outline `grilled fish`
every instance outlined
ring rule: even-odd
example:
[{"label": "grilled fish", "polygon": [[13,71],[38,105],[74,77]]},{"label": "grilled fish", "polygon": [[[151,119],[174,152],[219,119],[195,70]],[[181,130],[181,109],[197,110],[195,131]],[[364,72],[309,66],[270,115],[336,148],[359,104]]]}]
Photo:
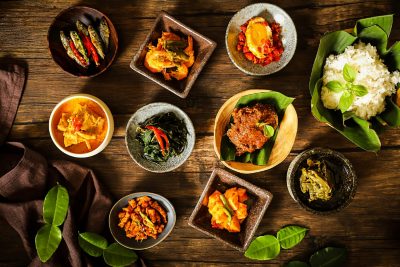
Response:
[{"label": "grilled fish", "polygon": [[103,40],[105,48],[107,51],[109,44],[109,40],[110,32],[106,19],[103,17],[101,20],[99,27],[100,35],[102,40]]},{"label": "grilled fish", "polygon": [[76,31],[70,31],[70,36],[76,48],[83,57],[85,61],[89,64],[89,58],[88,58],[86,50],[82,43],[81,39]]},{"label": "grilled fish", "polygon": [[70,39],[67,37],[63,31],[60,31],[60,38],[63,46],[66,51],[68,56],[81,66],[86,68],[86,65],[85,65],[81,62],[79,60],[75,55],[72,49],[69,44],[70,43]]},{"label": "grilled fish", "polygon": [[96,31],[92,25],[89,25],[88,27],[88,31],[92,42],[101,58],[104,59],[105,56],[102,44],[102,42],[99,36]]},{"label": "grilled fish", "polygon": [[82,21],[77,20],[76,22],[76,26],[79,32],[83,33],[85,36],[89,36],[88,30],[86,25],[81,22]]},{"label": "grilled fish", "polygon": [[82,21],[77,20],[76,22],[76,26],[83,42],[83,44],[86,49],[88,53],[88,56],[92,58],[96,65],[97,66],[101,65],[100,64],[99,57],[97,52],[96,49],[91,41],[88,30],[86,25],[81,22]]}]

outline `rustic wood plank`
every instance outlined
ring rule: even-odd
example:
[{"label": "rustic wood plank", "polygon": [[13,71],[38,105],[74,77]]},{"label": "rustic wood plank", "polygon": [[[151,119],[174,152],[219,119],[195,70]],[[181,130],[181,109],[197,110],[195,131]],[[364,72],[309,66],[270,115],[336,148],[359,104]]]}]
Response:
[{"label": "rustic wood plank", "polygon": [[[232,264],[244,266],[272,266],[281,265],[292,259],[306,260],[314,251],[326,245],[335,244],[348,247],[349,253],[348,266],[397,266],[400,249],[398,226],[400,222],[400,195],[396,192],[400,185],[397,166],[400,161],[400,130],[390,129],[381,135],[383,149],[378,155],[361,151],[329,127],[316,121],[310,113],[310,97],[308,91],[308,80],[320,37],[326,32],[352,27],[357,19],[369,16],[400,12],[399,2],[387,0],[378,1],[340,0],[292,0],[272,1],[286,10],[293,17],[299,36],[296,55],[288,66],[278,73],[267,77],[252,77],[243,74],[231,64],[225,50],[224,35],[227,24],[235,11],[255,1],[104,1],[96,3],[89,1],[39,1],[0,1],[0,57],[14,57],[25,61],[29,69],[27,84],[10,138],[15,141],[22,141],[50,158],[70,160],[94,169],[99,178],[116,198],[132,192],[145,190],[159,193],[170,199],[176,209],[178,217],[176,226],[171,235],[159,245],[147,251],[139,252],[150,266],[228,266]],[[246,259],[242,254],[195,230],[187,225],[188,218],[213,168],[221,165],[212,149],[214,117],[222,103],[235,93],[252,88],[266,88],[279,91],[296,98],[295,105],[299,118],[299,132],[292,152],[284,162],[272,170],[253,175],[240,175],[245,179],[272,192],[274,199],[258,230],[258,234],[274,233],[285,224],[300,224],[310,228],[309,234],[301,244],[292,250],[282,252],[278,259],[267,262],[257,262]],[[187,99],[182,100],[131,70],[129,64],[161,8],[218,43],[218,47],[195,84]],[[47,30],[53,18],[63,9],[76,4],[90,5],[101,10],[112,19],[118,31],[120,40],[120,50],[117,58],[110,70],[98,77],[91,79],[78,79],[63,72],[51,59],[47,46]],[[133,163],[126,150],[124,142],[125,126],[131,114],[143,105],[157,101],[169,102],[183,108],[193,120],[197,135],[196,145],[193,153],[185,164],[171,173],[155,174],[143,170]],[[354,165],[359,178],[357,194],[350,206],[340,213],[327,217],[315,216],[300,209],[287,192],[285,177],[288,164],[302,150],[316,146],[331,147],[344,153]],[[104,152],[92,158],[77,160],[63,155],[52,143],[49,137],[47,122],[52,108],[63,98],[78,91],[93,94],[104,100],[113,112],[116,126],[113,139]],[[23,266],[27,259],[21,256],[15,264],[16,255],[22,254],[14,232],[8,231],[9,235],[0,238],[0,247],[4,253],[0,259],[0,265]],[[390,42],[400,39],[399,21],[396,16]]]}]

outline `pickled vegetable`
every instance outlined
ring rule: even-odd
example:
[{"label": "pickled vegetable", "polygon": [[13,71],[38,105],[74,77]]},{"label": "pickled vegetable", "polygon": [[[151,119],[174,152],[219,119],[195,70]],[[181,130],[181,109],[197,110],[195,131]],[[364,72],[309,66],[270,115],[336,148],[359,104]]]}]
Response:
[{"label": "pickled vegetable", "polygon": [[301,168],[300,184],[301,192],[309,194],[309,201],[320,200],[327,201],[331,199],[333,190],[333,175],[326,162],[322,160],[317,160],[307,159],[307,167]]}]

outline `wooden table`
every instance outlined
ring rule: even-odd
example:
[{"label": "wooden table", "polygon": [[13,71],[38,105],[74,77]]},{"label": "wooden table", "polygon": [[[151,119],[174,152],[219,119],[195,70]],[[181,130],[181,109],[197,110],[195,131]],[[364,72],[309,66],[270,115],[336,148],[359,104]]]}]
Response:
[{"label": "wooden table", "polygon": [[[327,245],[345,246],[349,252],[348,266],[399,266],[400,244],[400,178],[400,130],[391,129],[381,135],[382,149],[377,155],[363,151],[355,146],[334,130],[313,118],[310,111],[310,97],[308,89],[308,80],[320,37],[326,32],[353,27],[358,18],[400,12],[399,1],[292,0],[272,1],[285,9],[294,20],[298,33],[297,53],[287,67],[274,75],[263,77],[246,76],[229,61],[224,42],[225,29],[233,14],[252,1],[71,1],[59,0],[49,1],[37,0],[33,1],[0,1],[0,57],[14,57],[28,64],[29,72],[25,90],[10,138],[24,143],[44,154],[49,158],[67,159],[92,168],[116,199],[135,191],[152,191],[167,197],[174,204],[177,214],[177,222],[174,230],[168,238],[156,247],[139,253],[150,266],[252,266],[256,265],[273,266],[281,265],[294,258],[305,260],[316,250]],[[296,98],[294,104],[299,116],[299,131],[292,152],[284,162],[271,170],[253,175],[239,175],[249,181],[272,192],[274,198],[256,234],[274,233],[284,225],[294,224],[305,225],[311,230],[302,243],[293,249],[284,252],[275,260],[264,262],[250,261],[240,253],[188,226],[187,221],[213,168],[222,165],[216,157],[212,146],[214,118],[220,106],[231,96],[243,90],[252,88],[265,88],[275,90]],[[130,69],[129,63],[150,29],[157,15],[162,8],[191,27],[219,43],[217,48],[186,99],[181,99]],[[76,4],[89,5],[102,11],[110,17],[119,32],[120,49],[116,60],[110,69],[100,76],[89,79],[76,78],[62,71],[51,59],[46,38],[48,28],[52,20],[61,10]],[[147,172],[136,165],[127,153],[124,140],[125,126],[129,118],[138,108],[155,101],[169,102],[182,108],[193,119],[197,137],[195,148],[191,156],[185,164],[171,173],[158,174]],[[305,149],[316,146],[329,147],[342,152],[354,165],[359,178],[357,194],[350,206],[337,214],[324,217],[313,215],[300,208],[291,198],[286,188],[286,172],[289,164],[297,154]],[[48,118],[53,107],[64,97],[78,92],[93,94],[105,101],[113,112],[115,121],[115,131],[111,143],[101,154],[87,159],[70,158],[59,151],[51,141],[48,130]],[[0,266],[25,266],[26,260],[15,234],[11,230],[8,236],[0,237]],[[400,21],[395,17],[391,38],[392,42],[400,39]]]}]

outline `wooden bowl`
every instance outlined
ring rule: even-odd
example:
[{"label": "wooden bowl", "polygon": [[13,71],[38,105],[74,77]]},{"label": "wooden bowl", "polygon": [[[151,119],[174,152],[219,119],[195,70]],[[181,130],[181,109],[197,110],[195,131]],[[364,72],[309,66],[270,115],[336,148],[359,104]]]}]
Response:
[{"label": "wooden bowl", "polygon": [[[75,6],[64,10],[56,16],[49,28],[47,37],[49,49],[53,60],[65,71],[75,76],[84,77],[92,77],[98,75],[108,69],[114,60],[118,49],[118,38],[116,30],[110,19],[100,11],[86,6]],[[109,46],[104,59],[100,59],[100,64],[97,68],[93,61],[87,69],[80,66],[72,59],[68,56],[60,40],[60,31],[63,30],[68,35],[69,31],[73,30],[78,31],[75,25],[77,20],[79,20],[86,25],[92,24],[97,27],[101,18],[105,17],[110,30],[110,35]]]},{"label": "wooden bowl", "polygon": [[[297,134],[298,120],[296,110],[291,103],[286,109],[285,113],[281,122],[277,137],[269,158],[267,165],[255,165],[250,163],[246,163],[231,161],[221,161],[225,166],[237,172],[246,174],[260,172],[273,168],[284,160],[289,154],[293,146]],[[220,157],[220,149],[222,136],[225,134],[226,127],[230,120],[231,115],[238,100],[243,96],[251,94],[270,91],[271,90],[257,89],[244,91],[233,96],[224,103],[218,112],[215,120],[214,131],[214,149],[219,159]]]}]

